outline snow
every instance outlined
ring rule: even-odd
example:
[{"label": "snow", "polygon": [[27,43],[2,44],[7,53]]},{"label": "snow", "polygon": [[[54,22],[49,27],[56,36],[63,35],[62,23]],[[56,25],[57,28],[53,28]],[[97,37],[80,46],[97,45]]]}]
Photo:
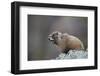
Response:
[{"label": "snow", "polygon": [[59,56],[55,58],[58,60],[63,59],[84,59],[88,58],[88,51],[78,50],[71,50],[67,53],[68,54],[64,53],[59,54]]}]

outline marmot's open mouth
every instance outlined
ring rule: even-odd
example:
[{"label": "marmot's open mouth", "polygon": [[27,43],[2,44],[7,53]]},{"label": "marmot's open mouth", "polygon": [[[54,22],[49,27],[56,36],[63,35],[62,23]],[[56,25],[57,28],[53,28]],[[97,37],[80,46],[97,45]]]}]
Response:
[{"label": "marmot's open mouth", "polygon": [[57,44],[57,39],[59,38],[48,37],[49,40],[55,44]]}]

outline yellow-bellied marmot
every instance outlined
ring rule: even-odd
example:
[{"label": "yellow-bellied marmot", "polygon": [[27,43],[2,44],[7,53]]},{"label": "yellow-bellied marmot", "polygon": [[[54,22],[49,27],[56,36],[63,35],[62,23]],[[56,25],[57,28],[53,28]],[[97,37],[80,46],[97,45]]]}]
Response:
[{"label": "yellow-bellied marmot", "polygon": [[83,50],[84,48],[82,41],[78,38],[74,36],[70,35],[66,33],[62,33],[57,31],[52,33],[48,36],[48,39],[59,47],[61,48],[62,52],[66,52],[66,53],[70,50]]}]

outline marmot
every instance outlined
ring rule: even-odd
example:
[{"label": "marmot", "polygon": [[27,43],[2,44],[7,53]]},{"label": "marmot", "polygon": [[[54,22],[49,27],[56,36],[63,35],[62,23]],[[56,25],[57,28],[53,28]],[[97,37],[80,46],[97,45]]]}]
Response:
[{"label": "marmot", "polygon": [[48,36],[48,38],[52,43],[56,45],[60,48],[61,48],[62,52],[68,53],[69,50],[84,50],[84,47],[82,41],[78,38],[72,35],[70,35],[67,33],[62,33],[57,31],[52,33]]}]

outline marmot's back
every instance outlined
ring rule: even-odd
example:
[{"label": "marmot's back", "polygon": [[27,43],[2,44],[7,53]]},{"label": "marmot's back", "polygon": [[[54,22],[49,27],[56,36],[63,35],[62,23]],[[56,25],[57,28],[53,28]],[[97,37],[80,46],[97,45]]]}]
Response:
[{"label": "marmot's back", "polygon": [[66,45],[67,43],[66,48],[73,49],[84,49],[84,48],[83,44],[81,40],[74,36],[69,35],[69,39],[67,38],[69,40],[66,40]]}]

